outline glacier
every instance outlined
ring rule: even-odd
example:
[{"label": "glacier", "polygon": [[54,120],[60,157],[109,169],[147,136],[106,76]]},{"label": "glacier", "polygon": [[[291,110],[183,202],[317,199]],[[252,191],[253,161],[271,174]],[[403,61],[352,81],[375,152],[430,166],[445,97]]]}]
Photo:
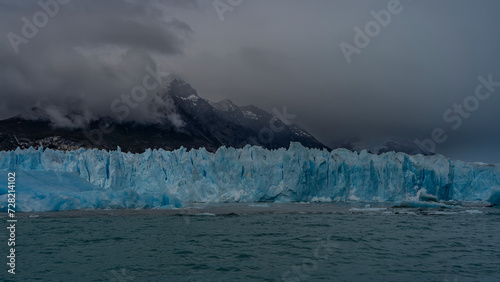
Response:
[{"label": "glacier", "polygon": [[440,201],[487,201],[500,190],[500,166],[449,160],[442,155],[426,156],[391,152],[377,155],[363,151],[359,153],[343,149],[337,149],[332,151],[306,148],[299,143],[291,143],[288,149],[267,150],[257,146],[247,146],[241,149],[221,147],[213,154],[203,148],[188,151],[184,148],[173,151],[147,149],[143,154],[124,153],[118,146],[116,151],[93,150],[59,151],[41,148],[0,152],[0,170],[4,176],[0,190],[3,199],[0,207],[6,210],[7,196],[7,172],[16,172],[16,209],[20,211],[47,211],[85,209],[150,208],[173,208],[195,202],[211,203],[218,202],[305,202],[318,201],[331,202],[344,201],[395,202],[418,198],[419,191],[425,189],[427,197],[431,196]]}]

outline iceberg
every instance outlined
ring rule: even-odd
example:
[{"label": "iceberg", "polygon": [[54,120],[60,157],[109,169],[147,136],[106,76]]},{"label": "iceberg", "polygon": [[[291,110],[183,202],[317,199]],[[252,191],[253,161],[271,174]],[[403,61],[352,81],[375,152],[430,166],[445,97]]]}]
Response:
[{"label": "iceberg", "polygon": [[[169,195],[162,193],[145,193],[140,195],[132,189],[129,188],[118,191],[112,191],[91,184],[76,174],[67,172],[41,171],[16,171],[16,185],[15,192],[16,198],[16,211],[33,212],[91,209],[140,209],[164,207],[181,207],[180,201]],[[7,190],[2,187],[1,195],[7,204]],[[3,210],[7,210],[7,206],[0,206]],[[3,171],[2,175],[7,175],[8,171]]]},{"label": "iceberg", "polygon": [[427,193],[428,192],[424,190],[426,189],[423,189],[417,192],[417,194],[418,200],[424,202],[436,202],[438,201],[436,196],[435,195],[431,195]]},{"label": "iceberg", "polygon": [[457,206],[449,205],[443,203],[420,201],[398,201],[394,203],[393,208],[437,208],[441,209],[448,208],[448,209],[455,208],[461,208],[461,206]]},{"label": "iceberg", "polygon": [[498,190],[494,190],[490,197],[486,200],[493,206],[500,206],[500,189],[496,189]]},{"label": "iceberg", "polygon": [[16,188],[18,208],[23,211],[39,211],[100,208],[168,208],[194,202],[304,202],[319,201],[330,202],[347,201],[392,202],[409,200],[424,196],[427,200],[446,201],[486,201],[500,188],[500,166],[453,161],[439,155],[432,156],[412,155],[392,152],[376,155],[363,151],[358,153],[343,149],[331,151],[305,148],[299,143],[291,143],[288,149],[267,150],[256,146],[247,146],[241,149],[221,147],[213,154],[203,148],[188,151],[184,148],[173,151],[147,149],[143,154],[124,153],[118,147],[116,151],[93,150],[59,151],[41,148],[0,152],[0,168],[5,176],[0,192],[6,204],[7,182],[7,172],[17,172]]}]

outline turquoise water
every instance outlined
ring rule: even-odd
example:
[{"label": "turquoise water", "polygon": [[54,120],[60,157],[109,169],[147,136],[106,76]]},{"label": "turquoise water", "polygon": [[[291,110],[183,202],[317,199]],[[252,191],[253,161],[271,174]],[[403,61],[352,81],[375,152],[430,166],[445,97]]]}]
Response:
[{"label": "turquoise water", "polygon": [[[14,281],[500,281],[500,210],[480,207],[449,211],[392,209],[373,212],[351,212],[348,206],[287,204],[239,205],[202,206],[192,209],[172,211],[111,211],[44,213],[37,216],[26,214],[19,219],[17,232],[16,275],[12,276],[5,271],[0,277]],[[8,256],[6,246],[1,249]],[[5,242],[5,232],[0,239]]]}]

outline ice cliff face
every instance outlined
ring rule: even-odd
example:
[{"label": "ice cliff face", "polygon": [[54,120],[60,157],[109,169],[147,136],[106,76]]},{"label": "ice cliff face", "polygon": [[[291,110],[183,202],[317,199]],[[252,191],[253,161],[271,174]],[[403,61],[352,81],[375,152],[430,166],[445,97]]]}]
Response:
[{"label": "ice cliff face", "polygon": [[[181,149],[175,151],[149,150],[141,154],[124,153],[120,151],[79,150],[66,152],[35,149],[0,152],[0,170],[5,172],[17,171],[18,208],[29,211],[92,208],[145,208],[178,206],[182,203],[191,202],[324,201],[397,201],[415,197],[420,189],[425,188],[430,195],[434,195],[440,200],[459,200],[472,201],[488,199],[494,190],[500,188],[500,166],[466,163],[447,159],[442,156],[411,156],[401,153],[387,153],[380,155],[373,155],[365,152],[357,153],[342,149],[332,151],[308,149],[297,143],[292,143],[289,149],[270,150],[248,146],[242,149],[221,148],[215,153],[210,153],[203,149],[188,151]],[[0,189],[1,194],[7,193],[5,180]]]}]

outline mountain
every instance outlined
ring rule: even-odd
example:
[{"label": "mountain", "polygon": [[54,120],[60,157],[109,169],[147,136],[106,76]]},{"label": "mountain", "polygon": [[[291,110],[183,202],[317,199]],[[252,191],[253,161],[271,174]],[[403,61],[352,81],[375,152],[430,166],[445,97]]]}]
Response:
[{"label": "mountain", "polygon": [[391,138],[384,140],[371,140],[370,142],[362,141],[359,137],[355,136],[355,137],[336,140],[329,143],[329,147],[333,149],[341,148],[359,152],[365,150],[370,153],[375,154],[380,154],[390,152],[397,152],[404,153],[410,155],[415,155],[420,154],[425,156],[429,156],[434,155],[434,153],[421,149],[416,143],[408,139],[402,138]]},{"label": "mountain", "polygon": [[308,148],[328,148],[304,130],[293,124],[286,124],[275,116],[255,106],[240,107],[228,100],[214,103],[200,97],[195,89],[185,82],[179,79],[175,79],[160,93],[156,97],[149,106],[152,115],[158,116],[158,122],[148,124],[135,122],[114,122],[112,118],[103,118],[90,122],[82,129],[54,127],[48,119],[25,119],[20,116],[0,121],[0,150],[13,150],[17,148],[42,147],[60,150],[75,150],[81,147],[88,149],[93,148],[113,150],[120,146],[123,151],[137,153],[144,152],[147,148],[156,149],[175,150],[182,146],[188,149],[205,147],[208,151],[215,151],[221,146],[241,148],[248,144],[261,146],[267,149],[288,148],[290,142],[298,142]]},{"label": "mountain", "polygon": [[399,138],[395,138],[395,139],[388,140],[384,145],[378,152],[379,154],[387,152],[395,151],[396,152],[402,152],[411,155],[421,154],[425,156],[435,155],[434,154],[434,153],[428,151],[421,148],[414,142],[410,140],[406,139]]}]

